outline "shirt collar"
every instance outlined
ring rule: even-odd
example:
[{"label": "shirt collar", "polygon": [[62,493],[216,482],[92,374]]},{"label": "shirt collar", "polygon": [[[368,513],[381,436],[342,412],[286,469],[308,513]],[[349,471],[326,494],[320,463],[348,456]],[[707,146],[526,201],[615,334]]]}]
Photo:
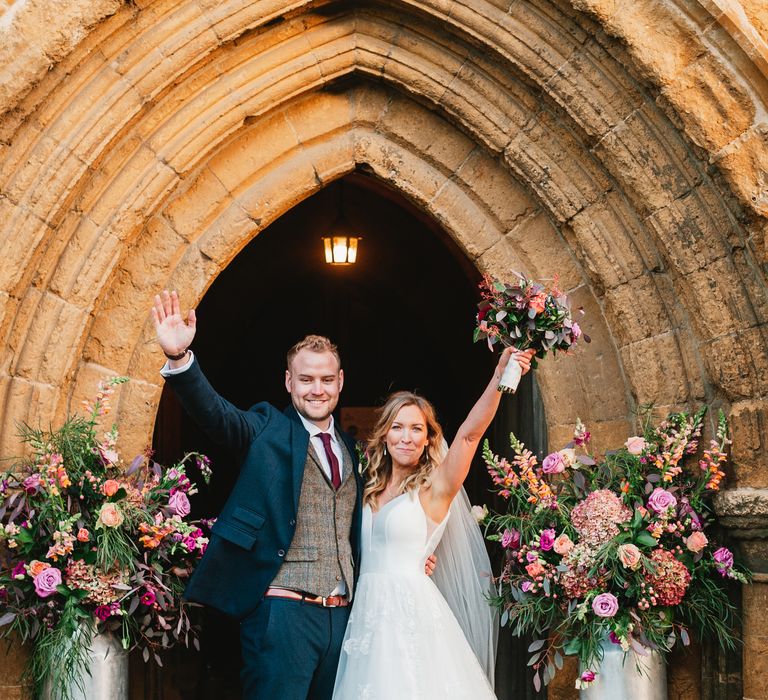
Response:
[{"label": "shirt collar", "polygon": [[316,436],[324,432],[328,432],[331,436],[332,442],[337,442],[336,437],[334,419],[332,415],[330,417],[330,423],[327,431],[324,431],[315,424],[306,419],[304,416],[298,413],[300,419],[305,428],[308,432],[311,438]]}]

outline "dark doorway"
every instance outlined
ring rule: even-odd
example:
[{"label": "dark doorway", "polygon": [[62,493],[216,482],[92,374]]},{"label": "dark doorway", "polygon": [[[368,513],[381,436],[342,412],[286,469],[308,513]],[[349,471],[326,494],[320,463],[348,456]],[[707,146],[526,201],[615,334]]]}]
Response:
[{"label": "dark doorway", "polygon": [[[339,345],[346,380],[340,403],[343,424],[344,408],[378,406],[390,392],[401,389],[417,390],[433,402],[449,441],[489,378],[497,358],[484,346],[471,343],[480,273],[448,235],[409,201],[368,175],[354,174],[335,182],[288,212],[250,243],[214,282],[197,309],[198,331],[192,348],[216,391],[243,409],[264,399],[281,408],[289,401],[283,384],[286,349],[310,332],[326,335]],[[235,481],[235,459],[212,444],[181,410],[172,393],[163,392],[154,439],[158,460],[169,464],[186,451],[199,450],[212,457],[214,476],[210,488],[202,488],[193,504],[195,516],[217,515]],[[175,675],[176,698],[238,698],[238,626],[209,611],[205,613],[202,656],[180,663],[189,670]],[[533,382],[526,380],[516,396],[505,399],[490,436],[500,451],[512,430],[537,451],[543,450],[543,418]],[[341,216],[345,225],[362,237],[357,263],[343,268],[325,264],[320,236],[332,234]],[[498,697],[525,697],[524,656],[502,634]],[[487,476],[479,459],[465,486],[473,503],[493,505]]]}]

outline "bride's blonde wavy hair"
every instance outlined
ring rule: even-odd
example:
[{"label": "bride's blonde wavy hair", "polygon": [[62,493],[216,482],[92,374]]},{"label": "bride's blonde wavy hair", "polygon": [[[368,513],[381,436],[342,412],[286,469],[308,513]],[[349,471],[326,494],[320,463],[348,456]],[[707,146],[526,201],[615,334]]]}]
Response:
[{"label": "bride's blonde wavy hair", "polygon": [[402,391],[391,394],[380,410],[378,419],[367,445],[368,464],[366,481],[364,490],[363,503],[375,508],[378,495],[384,491],[392,473],[392,465],[391,456],[385,452],[385,442],[386,436],[399,411],[406,406],[415,406],[425,415],[428,442],[420,458],[415,471],[403,480],[398,495],[428,482],[432,472],[441,462],[444,456],[444,443],[442,429],[437,419],[435,410],[431,403],[424,398],[411,392]]}]

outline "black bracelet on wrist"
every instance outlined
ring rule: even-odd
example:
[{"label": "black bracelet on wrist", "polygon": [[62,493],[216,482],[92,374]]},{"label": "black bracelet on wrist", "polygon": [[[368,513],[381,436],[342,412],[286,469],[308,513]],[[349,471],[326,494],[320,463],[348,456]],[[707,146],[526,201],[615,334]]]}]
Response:
[{"label": "black bracelet on wrist", "polygon": [[164,352],[164,354],[169,360],[178,361],[182,360],[187,354],[188,350],[189,349],[184,349],[182,352],[176,355],[171,355],[167,353]]}]

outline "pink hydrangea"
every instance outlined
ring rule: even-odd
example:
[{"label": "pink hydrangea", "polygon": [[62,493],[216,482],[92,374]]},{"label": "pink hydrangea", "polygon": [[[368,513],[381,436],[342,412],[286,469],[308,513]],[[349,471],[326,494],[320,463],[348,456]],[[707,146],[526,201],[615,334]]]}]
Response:
[{"label": "pink hydrangea", "polygon": [[631,517],[631,512],[612,491],[605,489],[592,492],[582,501],[575,506],[571,513],[571,520],[575,528],[581,537],[581,541],[592,546],[598,546],[609,541],[619,533],[618,525],[629,521]]}]

